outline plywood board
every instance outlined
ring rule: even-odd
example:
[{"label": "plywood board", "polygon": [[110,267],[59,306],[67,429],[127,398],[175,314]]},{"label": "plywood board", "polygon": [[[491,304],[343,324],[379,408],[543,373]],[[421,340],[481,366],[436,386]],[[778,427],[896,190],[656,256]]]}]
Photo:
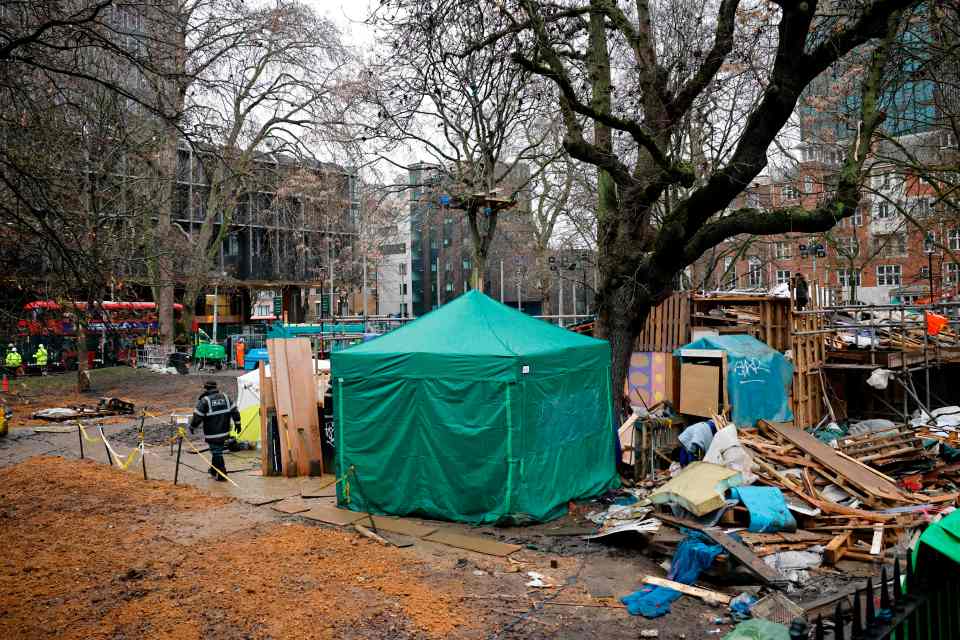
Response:
[{"label": "plywood board", "polygon": [[521,549],[521,545],[508,544],[482,537],[459,534],[447,529],[441,529],[424,537],[425,540],[480,553],[501,557],[507,556]]},{"label": "plywood board", "polygon": [[712,604],[721,605],[728,605],[732,597],[725,594],[665,579],[652,576],[646,576],[643,580],[644,583],[669,588],[687,595],[693,596]]},{"label": "plywood board", "polygon": [[[299,473],[298,462],[300,457],[297,440],[290,436],[288,425],[293,403],[289,385],[286,376],[287,367],[284,340],[267,340],[267,345],[271,368],[272,393],[275,405],[280,439],[282,474],[289,476],[295,476]],[[307,475],[308,468],[304,466],[302,475]]]},{"label": "plywood board", "polygon": [[287,514],[295,514],[305,512],[311,510],[311,505],[307,504],[301,497],[292,497],[291,498],[287,498],[275,504],[271,505],[271,508],[279,512]]},{"label": "plywood board", "polygon": [[[317,387],[313,369],[313,358],[309,338],[298,338],[285,341],[288,383],[290,387],[293,403],[294,433],[299,442],[301,455],[306,455],[307,471],[304,475],[318,476],[323,474],[323,468],[318,407]],[[303,465],[298,465],[298,469],[302,469]]]},{"label": "plywood board", "polygon": [[[378,531],[385,531],[409,536],[417,538],[423,538],[438,530],[438,526],[432,526],[419,523],[408,519],[377,516],[371,516],[372,520],[372,528]],[[365,519],[361,524],[369,525]]]},{"label": "plywood board", "polygon": [[714,366],[685,363],[681,365],[680,400],[680,413],[703,417],[709,417],[719,413],[719,406],[721,371],[719,367]]},{"label": "plywood board", "polygon": [[308,480],[302,483],[300,489],[301,496],[305,498],[331,497],[336,495],[336,480],[335,476],[325,474],[319,478]]},{"label": "plywood board", "polygon": [[329,524],[341,526],[351,525],[361,519],[369,517],[369,514],[341,509],[330,505],[320,505],[312,507],[309,511],[301,513],[302,517],[323,522]]}]

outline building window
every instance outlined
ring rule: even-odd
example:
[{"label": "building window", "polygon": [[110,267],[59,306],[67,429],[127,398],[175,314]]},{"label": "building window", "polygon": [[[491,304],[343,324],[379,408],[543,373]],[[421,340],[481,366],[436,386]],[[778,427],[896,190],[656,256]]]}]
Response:
[{"label": "building window", "polygon": [[752,257],[748,261],[748,282],[750,287],[758,287],[763,286],[763,275],[760,258]]},{"label": "building window", "polygon": [[874,245],[874,251],[877,255],[885,257],[901,257],[907,255],[907,239],[906,234],[902,233],[893,234],[877,235],[873,237]]},{"label": "building window", "polygon": [[813,193],[813,178],[810,176],[805,176],[803,180],[803,190],[805,194],[809,194]]},{"label": "building window", "polygon": [[400,286],[400,295],[406,295],[408,290],[407,287],[407,283],[401,283]]},{"label": "building window", "polygon": [[857,257],[859,254],[859,244],[858,239],[854,236],[841,238],[837,244],[838,253],[846,257]]},{"label": "building window", "polygon": [[790,270],[776,270],[776,284],[778,285],[789,284],[790,280]]},{"label": "building window", "polygon": [[430,266],[430,270],[432,273],[436,273],[437,271],[437,263],[434,261],[432,261]]},{"label": "building window", "polygon": [[453,283],[449,281],[447,282],[446,282],[444,286],[444,290],[447,292],[452,292],[453,290]]},{"label": "building window", "polygon": [[889,202],[885,201],[880,201],[876,203],[876,210],[875,219],[887,219],[893,216],[893,208]]},{"label": "building window", "polygon": [[722,281],[721,288],[726,289],[732,289],[736,287],[737,277],[735,263],[733,257],[728,256],[723,259],[723,271],[721,275]]},{"label": "building window", "polygon": [[861,208],[857,207],[854,212],[852,219],[852,223],[854,227],[861,226],[863,223],[863,216]]},{"label": "building window", "polygon": [[929,267],[927,266],[922,266],[919,273],[919,277],[924,279],[928,279],[930,274]]},{"label": "building window", "polygon": [[464,258],[462,263],[463,269],[468,271],[472,269],[471,259]]},{"label": "building window", "polygon": [[760,196],[758,192],[754,191],[749,191],[746,197],[747,206],[751,208],[760,208]]},{"label": "building window", "polygon": [[791,244],[790,242],[775,242],[775,257],[778,259],[790,259],[792,255]]},{"label": "building window", "polygon": [[859,270],[849,269],[837,269],[837,280],[839,285],[843,287],[850,287],[852,284],[859,287],[861,283],[861,274]]},{"label": "building window", "polygon": [[901,282],[901,265],[878,265],[876,269],[878,286],[900,286]]},{"label": "building window", "polygon": [[399,263],[398,266],[398,273],[401,277],[407,275],[407,264],[405,263]]},{"label": "building window", "polygon": [[948,233],[948,242],[950,250],[960,250],[960,229],[951,229]]},{"label": "building window", "polygon": [[960,283],[960,264],[956,263],[947,263],[944,265],[945,269],[945,280],[947,283],[954,284]]},{"label": "building window", "polygon": [[799,192],[795,186],[791,184],[792,185],[785,185],[782,189],[782,196],[784,200],[794,200],[799,198],[800,196]]},{"label": "building window", "polygon": [[321,302],[317,301],[319,302],[315,302],[315,316],[317,317],[321,317],[322,315],[322,306]]},{"label": "building window", "polygon": [[931,199],[922,197],[916,199],[913,209],[913,215],[916,217],[929,217],[933,212],[933,203]]}]

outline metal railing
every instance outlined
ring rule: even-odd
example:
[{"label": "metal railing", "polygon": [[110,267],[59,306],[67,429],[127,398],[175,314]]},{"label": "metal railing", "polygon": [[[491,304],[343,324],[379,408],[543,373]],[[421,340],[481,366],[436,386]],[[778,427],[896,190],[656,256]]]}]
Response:
[{"label": "metal railing", "polygon": [[873,579],[868,580],[866,587],[854,593],[852,606],[845,610],[842,599],[827,620],[820,616],[811,624],[799,619],[794,621],[790,628],[791,640],[808,640],[811,630],[816,640],[952,640],[960,637],[960,580],[955,563],[939,553],[927,550],[937,557],[924,565],[931,567],[921,575],[911,561],[910,556],[906,557],[906,575],[902,577],[900,557],[895,560],[892,579],[888,580],[887,569],[883,568],[880,575],[879,597],[875,596]]}]

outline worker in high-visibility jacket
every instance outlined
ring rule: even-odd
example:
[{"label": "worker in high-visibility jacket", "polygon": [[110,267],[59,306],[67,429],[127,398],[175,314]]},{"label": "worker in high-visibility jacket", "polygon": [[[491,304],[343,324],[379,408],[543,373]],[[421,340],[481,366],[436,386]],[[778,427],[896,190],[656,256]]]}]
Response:
[{"label": "worker in high-visibility jacket", "polygon": [[5,359],[5,367],[11,375],[16,375],[17,371],[20,367],[22,363],[22,358],[13,343],[9,344]]},{"label": "worker in high-visibility jacket", "polygon": [[48,362],[48,353],[43,343],[40,343],[35,351],[34,356],[35,363],[40,370],[41,375],[45,375]]}]

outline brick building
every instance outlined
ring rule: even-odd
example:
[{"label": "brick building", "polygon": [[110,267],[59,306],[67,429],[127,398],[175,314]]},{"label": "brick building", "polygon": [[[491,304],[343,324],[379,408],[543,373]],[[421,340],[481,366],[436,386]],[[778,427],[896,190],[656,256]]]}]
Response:
[{"label": "brick building", "polygon": [[[890,161],[874,164],[860,207],[852,217],[843,220],[827,233],[735,238],[701,258],[690,274],[693,289],[740,289],[769,290],[786,283],[792,274],[799,272],[828,291],[829,299],[837,303],[854,300],[868,304],[908,303],[929,298],[931,285],[936,296],[956,297],[960,276],[960,223],[955,214],[956,195],[943,195],[958,185],[956,171],[945,171],[938,180],[925,179],[896,162],[894,148],[880,149],[877,155]],[[831,180],[839,168],[839,157],[805,150],[794,176],[758,180],[731,204],[731,209],[746,207],[773,208],[799,205],[810,209],[829,195]],[[956,167],[958,158],[955,135],[943,130],[900,137],[899,142],[927,166]]]}]

